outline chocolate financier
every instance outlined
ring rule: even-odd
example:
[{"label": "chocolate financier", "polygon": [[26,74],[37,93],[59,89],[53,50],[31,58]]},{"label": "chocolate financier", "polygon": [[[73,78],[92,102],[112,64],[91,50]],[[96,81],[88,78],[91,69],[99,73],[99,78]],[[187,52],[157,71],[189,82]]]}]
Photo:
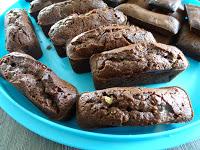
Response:
[{"label": "chocolate financier", "polygon": [[177,47],[181,49],[183,52],[185,54],[198,61],[200,61],[200,38],[199,34],[193,33],[195,32],[190,31],[190,28],[188,24],[184,24],[178,36],[176,46],[177,44]]},{"label": "chocolate financier", "polygon": [[36,36],[34,29],[26,11],[24,10],[16,9],[12,9],[14,10],[10,10],[5,17],[5,22],[6,42],[6,49],[10,52],[18,52],[25,53],[30,55],[36,59],[39,59],[42,55],[42,53],[39,42]]},{"label": "chocolate financier", "polygon": [[109,26],[102,26],[96,29],[90,30],[86,32],[82,33],[74,38],[72,40],[67,46],[67,56],[69,57],[73,70],[78,73],[89,72],[90,70],[89,60],[92,55],[98,53],[129,45],[132,44],[142,42],[156,42],[156,41],[151,33],[145,30],[135,26],[115,25],[111,25]]},{"label": "chocolate financier", "polygon": [[106,8],[108,7],[106,3],[103,2],[103,0],[67,0],[65,1],[53,4],[44,8],[39,12],[38,17],[38,24],[42,26],[42,28],[50,28],[52,25],[60,20],[65,18],[72,14],[76,13],[79,14],[83,14],[88,12],[94,9],[102,8]]},{"label": "chocolate financier", "polygon": [[148,3],[150,8],[156,8],[166,12],[173,12],[177,11],[178,8],[181,4],[181,0],[149,0]]},{"label": "chocolate financier", "polygon": [[78,98],[78,93],[75,87],[61,79],[50,69],[30,56],[28,55],[16,52],[13,52],[3,57],[0,61],[0,73],[5,79],[23,92],[27,98],[51,119],[62,120],[67,120],[71,118],[74,111],[76,101]]},{"label": "chocolate financier", "polygon": [[[106,8],[107,9],[97,9],[93,10],[88,13],[80,15],[75,14],[68,17],[64,19],[59,21],[52,26],[49,32],[49,36],[53,42],[56,46],[65,46],[65,44],[70,42],[72,38],[73,38],[81,33],[82,33],[89,30],[97,28],[100,26],[105,25],[117,24],[122,25],[127,23],[127,19],[125,15],[121,12],[117,10],[115,10],[111,8],[110,9]],[[59,56],[66,56],[66,50],[61,50],[57,52],[61,55]]]},{"label": "chocolate financier", "polygon": [[58,2],[64,1],[66,0],[34,0],[30,3],[30,7],[29,11],[32,17],[34,17],[34,18],[37,22],[37,17],[40,11],[41,10],[46,7],[50,5]]},{"label": "chocolate financier", "polygon": [[181,4],[175,12],[167,12],[156,8],[152,9],[151,10],[151,11],[162,14],[166,15],[171,16],[177,19],[180,23],[181,25],[185,20],[186,14],[185,10],[184,5]]},{"label": "chocolate financier", "polygon": [[191,30],[200,34],[200,8],[199,6],[189,5],[185,5],[189,21],[190,28]]},{"label": "chocolate financier", "polygon": [[96,89],[101,89],[118,86],[117,87],[150,84],[165,82],[167,82],[171,80],[180,73],[185,70],[188,66],[188,62],[186,58],[180,50],[176,47],[163,44],[159,43],[137,43],[139,44],[134,44],[127,46],[93,55],[90,59],[91,70],[93,75],[94,84]]},{"label": "chocolate financier", "polygon": [[166,15],[154,12],[151,11],[143,8],[135,4],[131,4],[127,3],[128,4],[121,4],[114,9],[122,11],[125,15],[129,16],[129,18],[132,23],[141,27],[148,30],[158,32],[161,34],[169,36],[172,35],[177,34],[180,28],[180,22],[175,18],[171,16]]},{"label": "chocolate financier", "polygon": [[88,129],[108,127],[119,126],[142,126],[162,124],[166,124],[186,122],[192,120],[193,116],[193,112],[189,97],[188,96],[185,91],[178,87],[152,88],[125,87],[125,88],[120,87],[118,88],[113,88],[96,91],[88,93],[83,93],[80,97],[77,103],[77,107],[76,114],[78,123],[81,128]]}]

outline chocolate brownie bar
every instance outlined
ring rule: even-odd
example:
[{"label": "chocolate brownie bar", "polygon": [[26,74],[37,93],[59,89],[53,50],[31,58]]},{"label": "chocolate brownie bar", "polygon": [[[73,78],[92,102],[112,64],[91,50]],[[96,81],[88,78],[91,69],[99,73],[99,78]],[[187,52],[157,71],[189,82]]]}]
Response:
[{"label": "chocolate brownie bar", "polygon": [[199,6],[189,5],[185,5],[189,21],[190,29],[194,31],[195,32],[200,33],[200,8]]},{"label": "chocolate brownie bar", "polygon": [[36,59],[39,59],[42,55],[42,53],[39,42],[37,38],[33,27],[31,21],[30,21],[26,11],[24,10],[16,9],[12,9],[14,10],[9,11],[5,17],[5,22],[6,42],[6,49],[10,52],[19,52],[28,54],[32,56]]},{"label": "chocolate brownie bar", "polygon": [[95,29],[82,33],[74,38],[72,40],[67,46],[67,56],[69,57],[73,70],[78,73],[88,72],[90,71],[89,58],[94,54],[106,51],[125,46],[136,43],[143,42],[156,42],[156,41],[151,33],[145,30],[135,26],[115,25],[112,25],[108,26],[102,26],[96,29]]},{"label": "chocolate brownie bar", "polygon": [[190,32],[190,28],[188,24],[184,24],[178,36],[177,43],[176,45],[183,51],[183,53],[198,61],[200,61],[200,36],[197,34],[191,31]]},{"label": "chocolate brownie bar", "polygon": [[115,9],[122,11],[125,15],[129,16],[131,22],[134,23],[134,24],[144,28],[145,29],[152,31],[159,32],[160,34],[169,35],[167,36],[177,34],[180,28],[180,22],[175,18],[174,17],[162,14],[161,14],[147,10],[137,5],[133,4],[128,4],[128,3],[126,4],[122,4],[116,7]]},{"label": "chocolate brownie bar", "polygon": [[188,65],[188,61],[181,51],[176,47],[163,44],[159,43],[139,43],[131,45],[93,55],[90,59],[91,70],[93,75],[94,84],[96,89],[101,89],[110,87],[114,87],[139,85],[159,83],[163,82],[167,82],[173,79],[177,75],[186,69]]},{"label": "chocolate brownie bar", "polygon": [[152,88],[148,88],[128,87],[122,88],[114,88],[106,89],[88,93],[83,93],[80,97],[77,103],[77,107],[76,114],[78,123],[81,128],[88,129],[108,127],[117,126],[144,126],[162,124],[166,124],[186,122],[192,120],[193,116],[193,112],[189,97],[184,90],[178,87]]},{"label": "chocolate brownie bar", "polygon": [[64,1],[66,0],[34,0],[30,3],[30,7],[29,11],[32,17],[34,17],[34,18],[37,22],[37,17],[39,13],[39,11],[46,7],[50,5],[58,2]]},{"label": "chocolate brownie bar", "polygon": [[170,12],[175,12],[181,4],[181,0],[149,0],[149,7],[151,8],[155,8],[159,9],[163,11]]},{"label": "chocolate brownie bar", "polygon": [[67,17],[72,14],[76,13],[79,14],[83,14],[88,12],[94,9],[102,8],[106,8],[108,7],[106,3],[103,2],[103,0],[72,0],[67,0],[67,1],[56,3],[44,8],[39,12],[38,17],[38,24],[42,26],[42,28],[46,28],[50,29],[49,27],[58,21]]},{"label": "chocolate brownie bar", "polygon": [[[93,29],[98,28],[98,27],[103,25],[120,24],[126,24],[127,22],[127,17],[121,12],[117,10],[111,9],[105,8],[107,9],[97,9],[93,10],[88,13],[79,15],[75,14],[68,17],[64,19],[59,21],[52,26],[49,32],[49,36],[55,45],[62,46],[71,41],[71,39],[83,32]],[[63,52],[59,52],[57,53],[61,53]],[[65,52],[66,54],[66,49]]]},{"label": "chocolate brownie bar", "polygon": [[127,0],[103,0],[109,5],[107,6],[114,7],[115,7],[123,3],[127,2]]},{"label": "chocolate brownie bar", "polygon": [[78,94],[76,88],[70,84],[61,79],[47,67],[30,56],[28,55],[16,52],[13,52],[3,57],[0,61],[0,73],[5,79],[23,92],[28,99],[49,117],[53,119],[60,120],[66,120],[71,118],[74,111],[76,101],[78,98]]}]

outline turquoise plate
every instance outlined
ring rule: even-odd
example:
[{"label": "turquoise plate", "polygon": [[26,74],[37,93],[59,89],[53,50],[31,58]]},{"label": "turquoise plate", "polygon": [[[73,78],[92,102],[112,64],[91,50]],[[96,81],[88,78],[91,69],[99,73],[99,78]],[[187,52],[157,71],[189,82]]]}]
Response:
[{"label": "turquoise plate", "polygon": [[[46,138],[59,143],[70,146],[83,149],[94,149],[98,150],[107,149],[113,149],[118,150],[127,149],[160,149],[173,147],[191,141],[200,137],[200,93],[199,89],[200,85],[200,63],[189,58],[190,65],[188,69],[169,83],[150,85],[146,87],[180,86],[185,89],[188,93],[191,99],[195,114],[194,118],[191,122],[184,124],[161,125],[146,127],[124,127],[108,128],[89,131],[85,131],[79,128],[75,120],[75,118],[67,122],[59,122],[50,120],[23,96],[19,91],[6,81],[0,77],[0,107],[18,122],[30,130]],[[47,50],[47,46],[52,44],[49,39],[45,37],[40,28],[36,23],[32,17],[32,20],[44,54],[40,61],[48,66],[60,77],[76,86],[80,92],[93,91],[94,89],[92,78],[90,73],[84,74],[78,74],[74,73],[70,65],[68,58],[60,58],[57,54],[54,48]],[[4,20],[5,12],[13,8],[23,8],[28,9],[30,4],[22,0],[11,5],[11,7],[5,11],[0,16],[0,39],[0,57],[2,57],[9,52],[5,49]],[[200,3],[196,0],[186,0],[185,3],[192,3],[200,6]],[[6,0],[0,1],[0,3],[4,2]]]}]

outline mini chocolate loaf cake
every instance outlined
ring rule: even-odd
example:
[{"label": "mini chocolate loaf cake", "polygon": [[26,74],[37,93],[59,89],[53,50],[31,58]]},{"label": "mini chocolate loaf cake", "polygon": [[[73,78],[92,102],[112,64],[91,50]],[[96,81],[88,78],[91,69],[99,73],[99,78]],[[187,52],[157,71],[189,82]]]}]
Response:
[{"label": "mini chocolate loaf cake", "polygon": [[183,52],[185,54],[198,61],[200,61],[200,37],[199,35],[194,33],[195,32],[190,31],[190,28],[188,24],[184,24],[178,36],[177,43],[178,44],[176,44],[178,48],[180,48]]},{"label": "mini chocolate loaf cake", "polygon": [[66,0],[33,0],[30,4],[30,10],[29,11],[32,17],[34,17],[34,18],[37,22],[37,17],[40,11],[41,10],[46,7],[50,5],[58,2],[64,1]]},{"label": "mini chocolate loaf cake", "polygon": [[42,53],[39,42],[37,38],[33,27],[31,21],[30,21],[26,11],[24,10],[16,9],[12,9],[14,10],[9,11],[5,17],[5,22],[6,42],[6,49],[10,52],[19,52],[28,54],[32,56],[36,59],[39,59],[42,55]]},{"label": "mini chocolate loaf cake", "polygon": [[171,12],[171,13],[155,8],[151,10],[151,11],[162,14],[166,15],[171,16],[177,19],[180,23],[181,24],[184,22],[186,15],[184,6],[181,4],[178,9],[174,12]]},{"label": "mini chocolate loaf cake", "polygon": [[78,93],[75,87],[61,79],[47,67],[30,56],[28,55],[16,52],[13,52],[3,57],[0,61],[0,73],[5,79],[23,92],[27,98],[50,118],[58,120],[67,120],[71,118],[73,114],[75,107],[76,100],[78,99]]},{"label": "mini chocolate loaf cake", "polygon": [[127,2],[127,0],[103,0],[109,5],[107,6],[114,7],[115,7],[123,3]]},{"label": "mini chocolate loaf cake", "polygon": [[141,42],[156,42],[156,41],[151,33],[145,30],[135,26],[115,25],[112,25],[108,26],[102,26],[96,29],[90,30],[86,32],[82,33],[74,38],[72,40],[67,46],[67,56],[69,57],[73,70],[78,73],[89,72],[90,70],[89,60],[92,55],[98,53],[129,45]]},{"label": "mini chocolate loaf cake", "polygon": [[167,82],[173,79],[178,74],[186,69],[188,65],[188,61],[180,50],[175,47],[159,43],[140,43],[131,45],[93,55],[90,59],[91,70],[93,75],[94,84],[96,89],[102,89],[112,87],[129,86],[149,84],[159,83],[163,82]]},{"label": "mini chocolate loaf cake", "polygon": [[[58,21],[67,17],[72,14],[76,13],[79,14],[83,14],[88,12],[94,9],[102,8],[106,8],[108,7],[106,3],[103,2],[103,0],[67,0],[65,1],[53,4],[41,10],[38,15],[38,24],[42,26],[43,29],[48,32],[48,31],[52,25]],[[45,29],[46,28],[48,29]]]},{"label": "mini chocolate loaf cake", "polygon": [[170,12],[175,12],[181,4],[181,0],[149,0],[149,7],[151,8],[155,8],[159,9],[163,11]]},{"label": "mini chocolate loaf cake", "polygon": [[195,32],[200,33],[200,8],[199,6],[189,5],[185,5],[189,21],[190,29],[194,31]]},{"label": "mini chocolate loaf cake", "polygon": [[77,103],[77,107],[76,114],[78,123],[81,128],[89,129],[98,128],[117,126],[143,126],[161,124],[166,124],[186,122],[192,120],[193,116],[193,112],[189,97],[188,96],[185,91],[178,87],[154,88],[140,88],[134,87],[126,88],[122,88],[114,88],[106,89],[88,93],[83,93],[80,97]]},{"label": "mini chocolate loaf cake", "polygon": [[[68,17],[64,19],[59,21],[52,26],[49,32],[49,36],[55,45],[60,46],[62,46],[71,41],[71,39],[83,32],[93,29],[97,28],[100,26],[106,25],[117,24],[122,25],[127,23],[127,17],[121,12],[117,10],[111,9],[106,9],[97,9],[93,10],[88,13],[79,15],[75,14]],[[66,50],[59,50],[58,53],[61,56],[66,56]]]},{"label": "mini chocolate loaf cake", "polygon": [[177,34],[180,28],[180,22],[175,18],[171,16],[166,15],[150,11],[139,6],[134,4],[130,4],[128,3],[126,4],[122,4],[115,8],[116,10],[120,10],[121,11],[126,15],[127,15],[132,23],[141,27],[148,30],[158,32],[161,34],[166,35],[172,35]]}]

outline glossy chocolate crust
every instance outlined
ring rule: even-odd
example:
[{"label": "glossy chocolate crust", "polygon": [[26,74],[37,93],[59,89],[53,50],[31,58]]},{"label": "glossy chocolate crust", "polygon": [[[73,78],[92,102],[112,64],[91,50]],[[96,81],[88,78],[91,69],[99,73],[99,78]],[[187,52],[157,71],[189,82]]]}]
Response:
[{"label": "glossy chocolate crust", "polygon": [[122,4],[115,8],[117,10],[119,10],[129,17],[130,21],[130,22],[143,28],[152,31],[159,32],[160,34],[167,35],[172,35],[177,34],[180,28],[180,23],[176,18],[171,16],[158,13],[145,9],[135,4],[131,4],[127,3],[128,4]]},{"label": "glossy chocolate crust", "polygon": [[148,3],[150,8],[156,8],[166,12],[173,12],[177,11],[177,10],[181,4],[181,0],[149,0]]},{"label": "glossy chocolate crust", "polygon": [[189,21],[190,29],[195,32],[199,34],[200,36],[200,8],[199,6],[189,5],[185,5],[185,6],[187,13]]}]

